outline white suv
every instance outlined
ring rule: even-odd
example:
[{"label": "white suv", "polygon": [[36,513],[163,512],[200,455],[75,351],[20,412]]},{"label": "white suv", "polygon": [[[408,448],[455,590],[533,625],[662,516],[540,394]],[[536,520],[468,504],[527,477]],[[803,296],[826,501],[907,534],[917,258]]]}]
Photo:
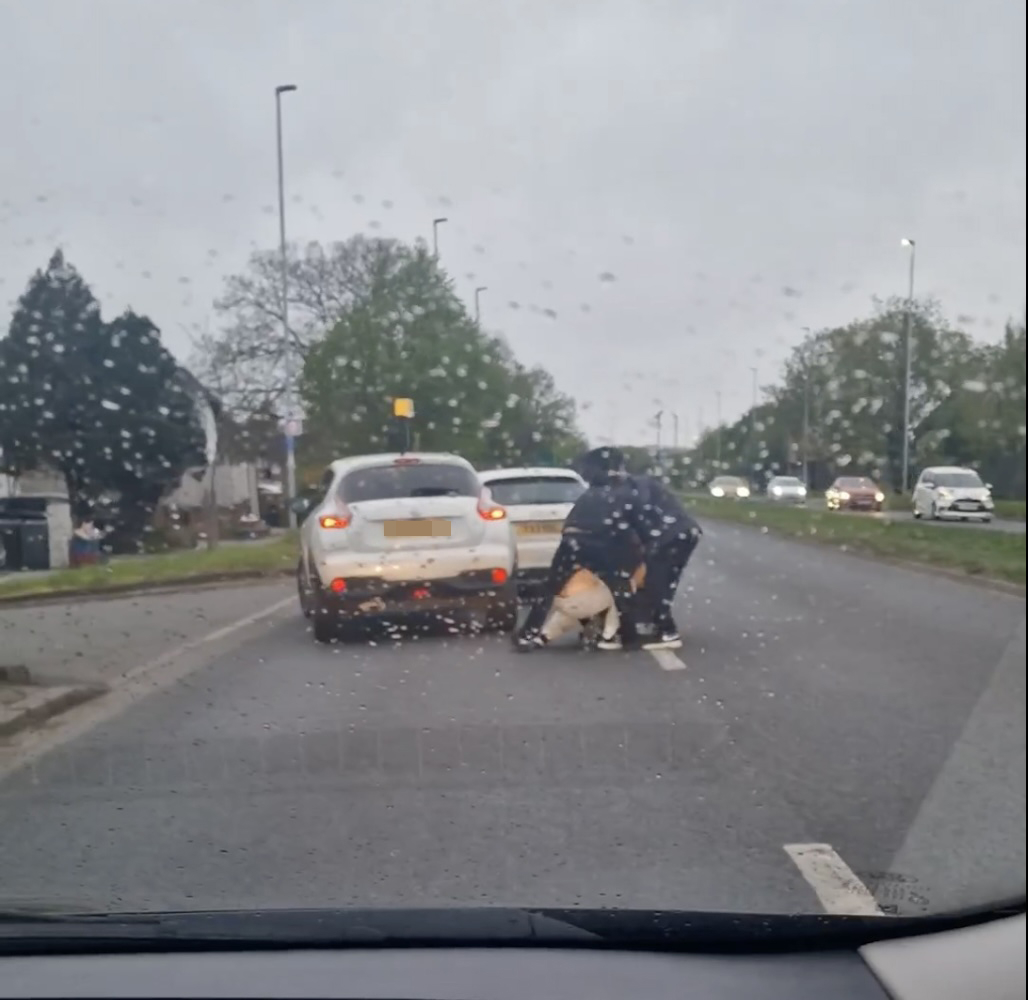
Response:
[{"label": "white suv", "polygon": [[991,487],[983,482],[975,470],[962,467],[940,466],[927,468],[922,471],[913,491],[912,500],[913,514],[915,518],[927,517],[932,519],[975,520],[987,523],[993,519],[994,503],[991,494]]},{"label": "white suv", "polygon": [[491,626],[512,631],[517,619],[515,538],[506,508],[494,501],[469,462],[455,455],[420,453],[361,456],[332,462],[322,480],[322,499],[302,510],[301,550],[297,573],[300,604],[319,642],[327,642],[348,625],[374,619],[390,621],[417,616],[443,617],[478,610]]}]

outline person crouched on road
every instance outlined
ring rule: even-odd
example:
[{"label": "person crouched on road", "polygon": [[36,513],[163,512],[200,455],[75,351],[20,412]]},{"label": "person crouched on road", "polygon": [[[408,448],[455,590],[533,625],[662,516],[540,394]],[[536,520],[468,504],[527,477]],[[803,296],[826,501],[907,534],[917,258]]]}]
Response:
[{"label": "person crouched on road", "polygon": [[642,541],[647,574],[646,591],[652,610],[653,637],[642,645],[646,650],[681,648],[682,640],[672,613],[672,606],[680,579],[702,536],[702,529],[670,489],[658,478],[648,475],[633,476],[626,472],[623,462],[610,468],[611,480],[621,482],[613,489],[626,520]]},{"label": "person crouched on road", "polygon": [[[617,636],[621,630],[621,621],[610,590],[594,573],[585,569],[577,569],[555,599],[541,632],[542,639],[547,643],[563,636],[577,627],[582,630],[582,636],[585,641],[590,628],[599,619],[599,636]],[[645,567],[640,565],[629,581],[633,594],[640,589],[645,579]]]},{"label": "person crouched on road", "polygon": [[625,639],[634,637],[631,578],[641,561],[642,542],[622,514],[609,472],[611,464],[623,463],[619,452],[611,459],[614,449],[597,449],[583,458],[583,475],[590,486],[578,499],[565,520],[562,538],[551,564],[547,578],[531,606],[525,622],[515,638],[517,649],[527,652],[545,645],[547,640],[541,631],[554,601],[577,570],[586,569],[596,575],[611,592],[621,631],[602,635],[597,645],[602,650],[620,650]]}]

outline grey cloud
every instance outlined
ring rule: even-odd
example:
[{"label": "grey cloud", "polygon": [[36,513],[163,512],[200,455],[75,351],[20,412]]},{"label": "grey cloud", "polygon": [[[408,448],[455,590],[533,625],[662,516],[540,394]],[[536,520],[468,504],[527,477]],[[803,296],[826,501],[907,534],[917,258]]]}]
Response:
[{"label": "grey cloud", "polygon": [[683,413],[713,415],[715,389],[721,388],[726,416],[749,405],[749,360],[756,357],[767,382],[801,326],[845,321],[866,309],[870,295],[902,291],[906,266],[897,239],[910,232],[919,238],[919,288],[939,295],[951,315],[971,315],[981,333],[1022,307],[1024,296],[1025,12],[1014,0],[908,2],[800,0],[503,2],[415,0],[265,2],[261,0],[59,3],[0,5],[5,92],[20,95],[0,108],[0,128],[16,154],[0,157],[0,299],[13,299],[58,240],[114,309],[128,302],[153,314],[174,350],[187,351],[186,329],[206,322],[223,273],[240,267],[250,246],[275,243],[272,87],[282,81],[300,85],[285,107],[290,234],[297,239],[330,239],[362,228],[407,239],[424,235],[446,199],[443,260],[469,298],[475,283],[488,284],[483,314],[527,360],[545,362],[565,388],[595,405],[584,416],[592,433],[643,440],[652,396]]}]

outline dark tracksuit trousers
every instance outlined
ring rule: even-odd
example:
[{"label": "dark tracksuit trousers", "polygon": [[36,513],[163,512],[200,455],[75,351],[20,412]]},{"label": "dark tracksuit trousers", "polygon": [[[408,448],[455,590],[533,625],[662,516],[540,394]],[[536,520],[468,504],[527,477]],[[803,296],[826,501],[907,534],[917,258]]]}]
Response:
[{"label": "dark tracksuit trousers", "polygon": [[672,634],[678,631],[672,612],[672,608],[678,585],[683,572],[698,544],[702,532],[694,522],[679,533],[663,541],[649,553],[646,564],[645,590],[652,609],[652,620],[655,630],[660,634]]},{"label": "dark tracksuit trousers", "polygon": [[533,601],[520,634],[526,636],[536,633],[542,628],[554,600],[577,570],[583,568],[593,572],[611,591],[624,629],[631,620],[631,575],[638,563],[637,553],[630,543],[620,544],[607,538],[600,539],[586,532],[569,532],[565,533],[551,563],[547,579]]}]

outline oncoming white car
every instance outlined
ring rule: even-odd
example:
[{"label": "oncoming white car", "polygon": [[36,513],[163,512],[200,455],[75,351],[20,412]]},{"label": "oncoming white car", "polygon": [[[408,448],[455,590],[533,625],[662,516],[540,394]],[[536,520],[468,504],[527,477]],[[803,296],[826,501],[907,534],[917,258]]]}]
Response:
[{"label": "oncoming white car", "polygon": [[922,471],[912,493],[912,511],[915,518],[974,520],[989,522],[993,519],[994,503],[990,485],[984,484],[975,469],[948,466],[927,468]]},{"label": "oncoming white car", "polygon": [[373,619],[391,622],[417,615],[437,618],[465,612],[479,613],[490,627],[512,630],[517,620],[515,539],[507,511],[493,500],[468,461],[451,454],[415,453],[362,456],[334,461],[324,472],[321,498],[309,506],[297,505],[303,517],[297,579],[301,609],[311,621],[318,642],[330,642],[344,627]]},{"label": "oncoming white car", "polygon": [[540,467],[489,470],[480,474],[480,478],[490,491],[494,501],[506,508],[514,529],[517,548],[517,580],[523,590],[544,580],[560,541],[565,520],[576,501],[588,487],[579,474],[570,469]]}]

